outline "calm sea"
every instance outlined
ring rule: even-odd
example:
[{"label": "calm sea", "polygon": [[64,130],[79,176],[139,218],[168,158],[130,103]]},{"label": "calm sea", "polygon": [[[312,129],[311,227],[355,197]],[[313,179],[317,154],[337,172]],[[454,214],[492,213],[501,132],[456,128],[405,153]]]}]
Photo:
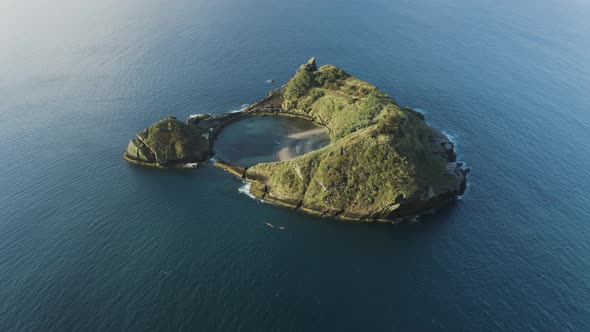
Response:
[{"label": "calm sea", "polygon": [[[133,330],[246,331],[321,331],[536,330],[541,331],[590,330],[590,6],[587,1],[487,1],[450,0],[282,1],[260,0],[182,1],[39,1],[3,0],[0,7],[0,330],[48,331]],[[466,197],[436,213],[409,225],[343,223],[311,217],[252,200],[238,191],[243,183],[213,166],[191,171],[167,171],[135,167],[120,157],[133,134],[168,114],[184,118],[195,113],[232,111],[261,98],[272,86],[265,80],[284,82],[312,55],[322,64],[333,63],[374,84],[403,104],[422,110],[430,124],[451,135],[457,143],[459,158],[473,168]],[[283,231],[266,227],[265,221],[287,228]]]}]

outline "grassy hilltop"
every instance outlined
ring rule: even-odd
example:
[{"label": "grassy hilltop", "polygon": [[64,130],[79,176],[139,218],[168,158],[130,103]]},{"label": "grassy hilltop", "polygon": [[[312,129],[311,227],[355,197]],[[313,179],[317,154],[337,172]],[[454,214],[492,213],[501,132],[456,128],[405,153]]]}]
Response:
[{"label": "grassy hilltop", "polygon": [[331,144],[321,149],[288,161],[258,164],[246,170],[245,177],[253,182],[252,189],[253,194],[268,201],[300,208],[308,212],[347,219],[390,219],[407,215],[435,206],[461,193],[464,189],[465,176],[461,170],[449,168],[448,163],[454,160],[454,153],[449,154],[439,153],[436,146],[442,139],[450,144],[443,135],[427,126],[422,115],[412,110],[399,107],[393,99],[369,83],[355,78],[335,66],[325,65],[318,69],[313,58],[306,64],[302,65],[282,89],[282,112],[306,117],[327,128],[331,139]]},{"label": "grassy hilltop", "polygon": [[129,142],[126,152],[124,156],[128,161],[157,166],[173,166],[184,163],[204,162],[208,160],[209,156],[209,140],[203,136],[204,132],[195,126],[183,123],[177,120],[173,117],[168,117],[137,133],[136,137]]}]

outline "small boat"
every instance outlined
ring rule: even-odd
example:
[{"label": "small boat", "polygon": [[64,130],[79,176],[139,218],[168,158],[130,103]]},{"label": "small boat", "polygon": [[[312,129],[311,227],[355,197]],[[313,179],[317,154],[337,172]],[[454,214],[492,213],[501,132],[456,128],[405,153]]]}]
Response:
[{"label": "small boat", "polygon": [[279,230],[285,230],[285,227],[283,226],[278,227],[281,229]]},{"label": "small boat", "polygon": [[272,228],[274,228],[274,225],[270,224],[272,223],[266,222],[266,225]]}]

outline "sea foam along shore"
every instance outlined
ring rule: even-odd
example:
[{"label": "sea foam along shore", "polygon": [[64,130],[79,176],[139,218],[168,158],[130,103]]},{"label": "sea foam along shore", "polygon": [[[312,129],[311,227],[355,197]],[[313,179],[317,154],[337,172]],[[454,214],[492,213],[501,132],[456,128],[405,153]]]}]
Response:
[{"label": "sea foam along shore", "polygon": [[242,104],[239,109],[235,110],[232,110],[228,112],[230,113],[238,113],[242,112],[247,109],[250,105],[251,104]]},{"label": "sea foam along shore", "polygon": [[250,193],[251,183],[246,181],[243,181],[243,185],[238,189],[238,192],[242,193],[253,199],[257,199],[256,198],[253,194]]},{"label": "sea foam along shore", "polygon": [[[455,153],[456,151],[457,159],[459,160],[463,160],[462,156],[460,153],[460,147],[463,143],[458,139],[458,135],[451,134],[447,131],[442,131],[442,133],[449,138],[450,141],[453,142]],[[466,188],[463,194],[458,196],[457,195],[457,200],[463,200],[466,195],[470,190],[471,184],[472,186],[472,181],[468,181],[470,182],[466,182]],[[467,163],[467,162],[462,161],[463,166],[472,170],[472,169]]]}]

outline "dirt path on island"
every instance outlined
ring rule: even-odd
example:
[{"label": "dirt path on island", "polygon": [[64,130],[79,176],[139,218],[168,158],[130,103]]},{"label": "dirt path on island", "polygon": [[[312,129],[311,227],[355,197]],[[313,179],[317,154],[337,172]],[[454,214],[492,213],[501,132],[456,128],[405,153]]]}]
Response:
[{"label": "dirt path on island", "polygon": [[296,133],[288,135],[286,139],[283,142],[284,147],[277,153],[278,160],[283,161],[291,159],[294,157],[292,150],[295,146],[298,141],[312,137],[318,135],[326,135],[328,131],[324,128],[317,128],[310,130]]}]

